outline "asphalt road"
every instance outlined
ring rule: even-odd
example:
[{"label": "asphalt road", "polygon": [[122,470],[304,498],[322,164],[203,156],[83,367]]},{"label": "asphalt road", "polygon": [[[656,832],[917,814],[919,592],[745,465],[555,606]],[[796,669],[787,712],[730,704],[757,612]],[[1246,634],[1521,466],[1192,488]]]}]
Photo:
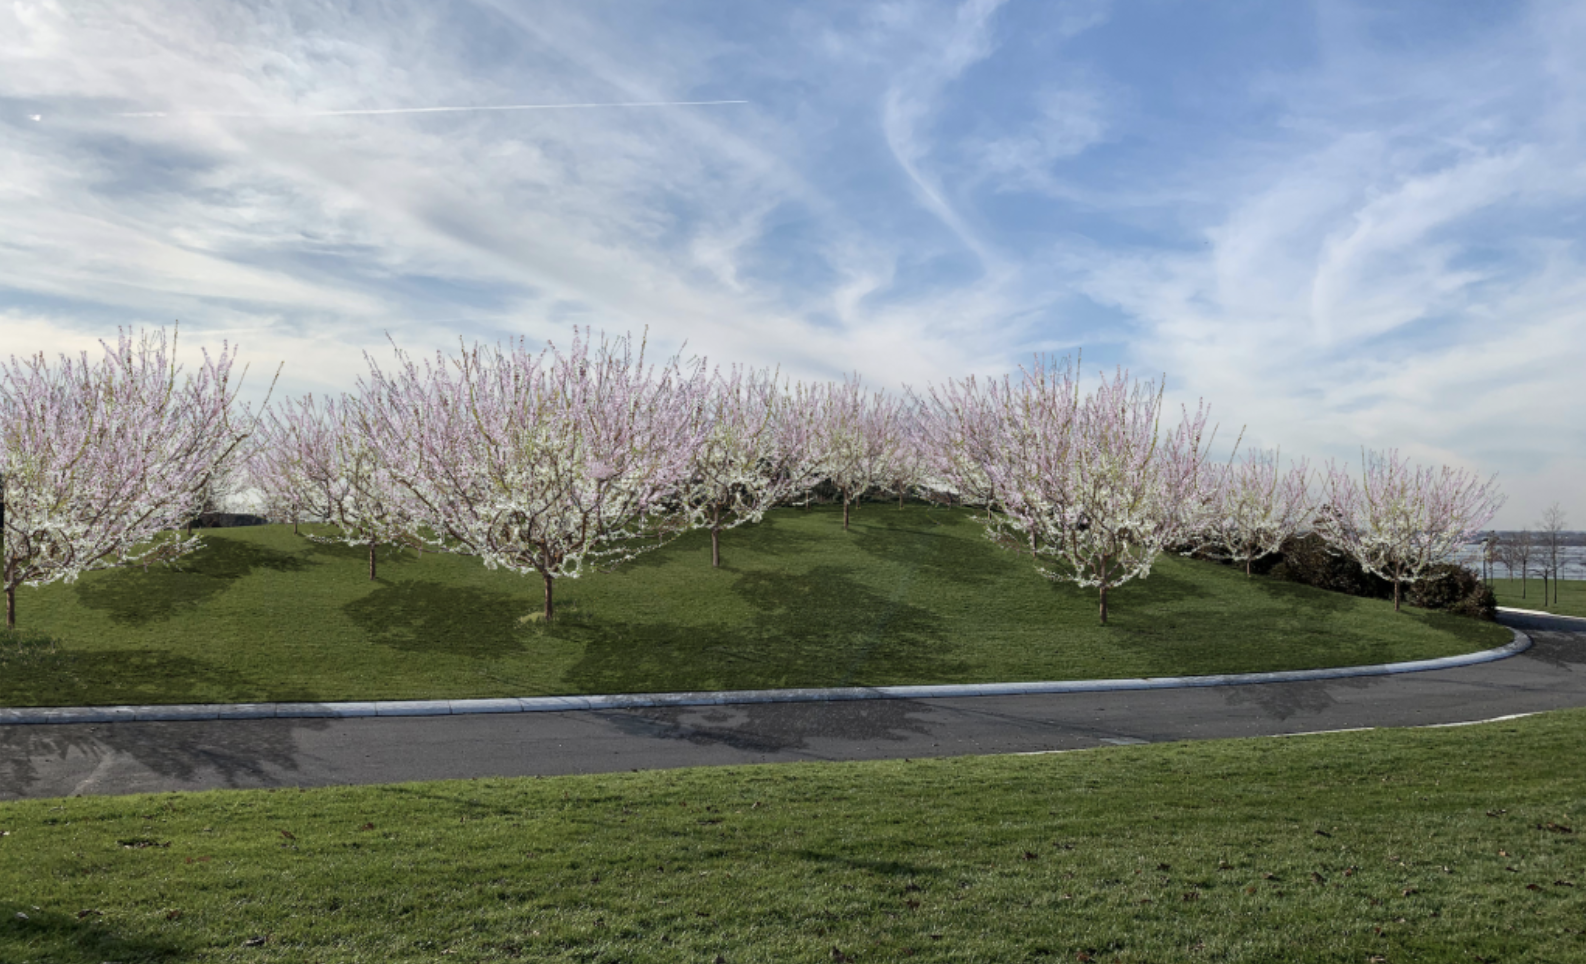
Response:
[{"label": "asphalt road", "polygon": [[441,717],[167,722],[0,726],[0,800],[184,790],[366,784],[472,777],[568,774],[734,764],[945,756],[1081,749],[1106,744],[1265,736],[1357,728],[1455,723],[1586,705],[1586,621],[1505,615],[1504,622],[1529,634],[1536,644],[1521,656],[1469,667],[1403,675],[1308,682],[1107,693],[751,705]]}]

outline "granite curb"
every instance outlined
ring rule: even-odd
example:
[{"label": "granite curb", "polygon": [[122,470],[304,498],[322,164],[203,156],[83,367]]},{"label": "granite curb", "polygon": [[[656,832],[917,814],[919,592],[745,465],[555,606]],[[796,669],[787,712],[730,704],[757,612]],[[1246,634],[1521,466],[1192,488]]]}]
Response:
[{"label": "granite curb", "polygon": [[0,708],[0,725],[311,718],[399,717],[652,708],[713,705],[1031,695],[1269,684],[1403,674],[1469,666],[1507,658],[1525,651],[1533,644],[1528,635],[1511,628],[1515,639],[1501,647],[1452,657],[1359,666],[1256,673],[1069,681],[783,689],[478,699],[121,706]]}]

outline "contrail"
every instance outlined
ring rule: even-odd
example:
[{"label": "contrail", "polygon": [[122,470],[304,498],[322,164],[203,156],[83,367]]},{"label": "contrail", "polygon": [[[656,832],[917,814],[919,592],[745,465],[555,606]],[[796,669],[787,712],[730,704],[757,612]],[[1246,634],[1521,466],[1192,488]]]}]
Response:
[{"label": "contrail", "polygon": [[371,116],[463,112],[487,112],[622,108],[642,108],[735,105],[748,104],[748,100],[703,100],[698,101],[535,104],[464,106],[452,106],[314,111],[282,113],[270,112],[190,111],[152,111],[118,112],[112,116],[139,118],[189,117],[251,118],[256,119],[284,119],[359,116]]}]

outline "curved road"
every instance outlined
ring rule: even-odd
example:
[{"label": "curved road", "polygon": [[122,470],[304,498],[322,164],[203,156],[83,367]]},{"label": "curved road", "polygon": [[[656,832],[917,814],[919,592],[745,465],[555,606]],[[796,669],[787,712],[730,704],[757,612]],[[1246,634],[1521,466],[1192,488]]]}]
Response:
[{"label": "curved road", "polygon": [[1101,693],[745,705],[412,718],[294,719],[0,726],[0,800],[93,794],[376,783],[490,776],[542,775],[807,760],[847,760],[1052,751],[1144,742],[1279,735],[1367,727],[1445,724],[1586,705],[1586,620],[1504,613],[1501,621],[1530,635],[1535,645],[1522,655],[1474,666],[1402,675],[1305,682]]}]

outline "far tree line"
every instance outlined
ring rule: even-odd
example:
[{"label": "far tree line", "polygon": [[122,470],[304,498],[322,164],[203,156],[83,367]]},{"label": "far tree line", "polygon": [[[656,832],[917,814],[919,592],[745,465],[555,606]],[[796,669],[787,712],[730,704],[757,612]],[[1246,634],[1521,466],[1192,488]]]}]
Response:
[{"label": "far tree line", "polygon": [[382,547],[457,553],[543,582],[543,618],[553,620],[555,581],[620,565],[692,529],[710,532],[711,564],[719,566],[730,530],[760,521],[771,507],[807,503],[818,486],[837,493],[845,530],[863,498],[916,496],[970,508],[995,543],[1028,556],[1042,576],[1096,591],[1100,621],[1106,624],[1110,591],[1149,572],[1162,552],[1197,552],[1248,567],[1299,534],[1311,533],[1394,585],[1394,596],[1475,539],[1503,501],[1495,482],[1456,468],[1417,466],[1394,451],[1362,451],[1359,464],[1283,462],[1279,451],[1241,450],[1239,438],[1219,452],[1206,404],[1166,411],[1163,384],[1118,370],[1085,379],[1077,361],[1044,357],[1000,379],[961,378],[897,395],[865,388],[858,377],[807,384],[765,369],[711,367],[703,358],[650,360],[643,340],[576,332],[567,346],[531,350],[521,341],[417,358],[396,349],[384,365],[371,356],[354,392],[271,401],[256,412],[236,404],[235,348],[227,344],[188,374],[174,361],[175,336],[159,331],[120,335],[99,357],[10,359],[0,370],[0,506],[7,627],[16,625],[16,591],[116,566],[169,563],[202,545],[190,522],[237,488],[251,491],[274,521],[317,524],[305,537],[364,547],[373,580]]},{"label": "far tree line", "polygon": [[1571,547],[1586,547],[1586,533],[1568,531],[1566,515],[1557,502],[1545,510],[1535,526],[1517,531],[1487,532],[1479,535],[1480,562],[1485,580],[1495,578],[1498,567],[1502,566],[1506,578],[1521,580],[1521,598],[1528,598],[1529,583],[1533,578],[1541,583],[1542,604],[1558,603],[1559,583],[1570,569],[1586,570],[1586,554],[1571,554]]}]

